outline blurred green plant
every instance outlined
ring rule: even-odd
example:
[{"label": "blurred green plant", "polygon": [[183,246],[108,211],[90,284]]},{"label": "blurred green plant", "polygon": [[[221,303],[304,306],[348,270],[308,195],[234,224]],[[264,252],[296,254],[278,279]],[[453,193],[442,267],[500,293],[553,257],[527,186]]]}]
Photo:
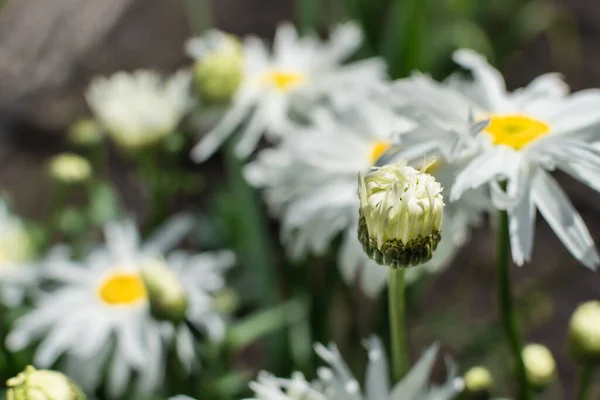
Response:
[{"label": "blurred green plant", "polygon": [[[541,0],[446,0],[442,1],[424,0],[330,0],[326,1],[308,0],[298,0],[298,23],[304,31],[319,30],[322,23],[329,24],[340,20],[349,19],[358,21],[363,29],[366,38],[362,56],[382,56],[388,64],[390,76],[395,79],[406,76],[414,70],[429,72],[436,78],[444,77],[451,69],[450,55],[455,48],[468,47],[486,55],[496,64],[504,67],[514,54],[543,33],[548,37],[554,62],[560,65],[578,60],[577,35],[573,19],[563,4]],[[322,21],[317,16],[326,14],[330,16],[329,21]],[[342,10],[341,13],[326,13],[328,9]],[[563,52],[569,52],[569,56],[565,58]]]}]

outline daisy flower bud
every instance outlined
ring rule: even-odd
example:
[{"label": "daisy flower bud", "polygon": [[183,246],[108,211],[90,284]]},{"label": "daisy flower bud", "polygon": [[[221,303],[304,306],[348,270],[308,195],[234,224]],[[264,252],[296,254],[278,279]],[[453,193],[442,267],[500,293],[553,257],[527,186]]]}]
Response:
[{"label": "daisy flower bud", "polygon": [[543,390],[551,384],[555,377],[556,373],[556,364],[553,355],[547,347],[539,344],[528,344],[522,351],[523,360],[525,365],[526,373],[529,384],[535,390]]},{"label": "daisy flower bud", "polygon": [[600,359],[600,301],[589,301],[578,306],[571,318],[569,328],[568,344],[571,352],[575,358],[581,362],[590,362],[597,363]]},{"label": "daisy flower bud", "polygon": [[235,36],[224,34],[220,34],[217,46],[206,53],[194,65],[194,81],[197,89],[202,98],[209,102],[228,102],[232,97],[240,85],[243,77],[243,62],[242,47],[240,42]]},{"label": "daisy flower bud", "polygon": [[489,391],[493,385],[493,379],[490,373],[486,368],[478,366],[479,367],[474,367],[467,371],[467,372],[464,376],[464,388],[465,392],[471,394],[476,395],[483,395],[490,392]]},{"label": "daisy flower bud", "polygon": [[376,262],[393,268],[419,265],[430,259],[441,238],[441,228],[444,204],[441,185],[430,175],[407,166],[405,161],[380,167],[374,167],[365,173],[359,173],[360,218],[358,236],[366,254]]},{"label": "daisy flower bud", "polygon": [[59,182],[71,184],[80,183],[87,180],[92,175],[92,167],[88,160],[74,153],[62,153],[51,158],[48,167],[50,176],[55,180]]},{"label": "daisy flower bud", "polygon": [[151,311],[153,316],[158,319],[171,321],[177,323],[181,322],[185,319],[188,303],[185,291],[181,283],[175,274],[164,261],[157,259],[153,259],[145,262],[141,270],[141,276],[145,285],[149,299]]},{"label": "daisy flower bud", "polygon": [[96,121],[92,119],[81,119],[72,124],[68,132],[68,141],[74,145],[84,147],[93,146],[101,142],[103,137],[102,129]]},{"label": "daisy flower bud", "polygon": [[25,371],[20,373],[15,377],[8,380],[7,383],[8,388],[7,395],[7,400],[85,400],[86,398],[80,388],[70,379],[61,373],[49,370],[37,370],[32,366],[27,366]]}]

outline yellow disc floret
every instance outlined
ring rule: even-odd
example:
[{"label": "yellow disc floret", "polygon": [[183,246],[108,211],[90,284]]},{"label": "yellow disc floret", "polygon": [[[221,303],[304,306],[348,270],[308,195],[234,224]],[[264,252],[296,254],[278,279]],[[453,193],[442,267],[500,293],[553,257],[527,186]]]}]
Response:
[{"label": "yellow disc floret", "polygon": [[287,92],[296,88],[304,83],[306,79],[304,75],[300,73],[295,71],[285,70],[272,70],[263,75],[263,82],[266,84],[272,85],[273,87],[282,92]]},{"label": "yellow disc floret", "polygon": [[369,159],[370,164],[375,164],[378,160],[391,146],[391,142],[383,140],[376,140],[372,145],[370,150]]},{"label": "yellow disc floret", "polygon": [[549,125],[544,122],[525,115],[515,114],[508,114],[504,115],[495,115],[491,116],[488,126],[485,128],[485,132],[492,136],[493,143],[497,145],[504,145],[519,150],[531,142],[549,133],[550,129]]},{"label": "yellow disc floret", "polygon": [[98,292],[99,296],[104,303],[111,305],[131,305],[147,298],[147,292],[142,279],[138,274],[127,272],[118,272],[110,275],[103,280],[100,284]]}]

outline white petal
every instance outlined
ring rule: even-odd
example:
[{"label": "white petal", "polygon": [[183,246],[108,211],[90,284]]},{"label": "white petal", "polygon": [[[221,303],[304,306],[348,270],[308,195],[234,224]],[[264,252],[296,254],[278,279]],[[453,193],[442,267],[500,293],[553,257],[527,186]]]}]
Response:
[{"label": "white petal", "polygon": [[423,354],[419,360],[411,369],[403,379],[393,388],[389,397],[389,400],[420,400],[422,395],[426,389],[429,381],[429,377],[432,370],[439,346],[435,343]]},{"label": "white petal", "polygon": [[181,213],[170,218],[165,224],[144,243],[144,250],[156,253],[163,253],[175,247],[192,229],[194,225],[194,219],[191,214]]},{"label": "white petal", "polygon": [[590,234],[582,218],[572,205],[564,192],[553,178],[546,171],[539,170],[534,178],[532,186],[532,194],[533,200],[543,216],[554,231],[563,243],[572,254],[576,258],[589,268],[595,269],[600,261],[599,257]]},{"label": "white petal", "polygon": [[478,84],[484,97],[486,104],[481,106],[491,111],[502,112],[507,106],[507,96],[505,83],[503,78],[499,71],[492,67],[483,56],[470,49],[461,49],[454,52],[453,56],[453,60],[464,68],[470,70],[473,75],[474,83]]},{"label": "white petal", "polygon": [[555,115],[553,115],[549,121],[554,131],[558,133],[573,132],[600,123],[600,114],[598,111],[600,108],[600,89],[588,89],[577,92],[566,98],[562,103],[560,108]]},{"label": "white petal", "polygon": [[196,357],[196,353],[194,349],[194,345],[195,341],[193,336],[190,331],[187,327],[182,327],[178,329],[176,340],[176,345],[178,357],[186,371],[190,372],[194,364],[194,361]]},{"label": "white petal", "polygon": [[367,348],[369,361],[367,367],[365,380],[366,398],[372,400],[384,400],[388,398],[389,394],[388,364],[386,358],[386,352],[380,339],[374,336],[372,336],[369,340]]},{"label": "white petal", "polygon": [[348,22],[339,25],[334,28],[330,35],[328,43],[326,45],[326,54],[333,62],[341,62],[348,58],[357,50],[361,43],[362,39],[362,33],[359,25],[353,22]]},{"label": "white petal", "polygon": [[191,150],[191,158],[196,162],[202,162],[209,158],[218,148],[234,131],[242,122],[246,117],[250,110],[252,104],[243,102],[238,104],[234,103],[230,110],[226,113],[220,123],[209,132],[203,136],[199,143]]},{"label": "white petal", "polygon": [[463,193],[470,189],[474,189],[493,180],[497,179],[501,176],[508,176],[507,166],[514,167],[514,165],[510,162],[514,160],[514,152],[502,146],[497,146],[481,154],[471,161],[457,176],[450,194],[450,200],[455,201],[459,199]]},{"label": "white petal", "polygon": [[128,385],[131,371],[127,362],[119,351],[114,352],[112,361],[110,363],[107,381],[107,392],[110,397],[116,399],[122,397]]},{"label": "white petal", "polygon": [[268,118],[273,117],[268,114],[268,102],[264,102],[256,106],[246,125],[241,131],[240,139],[235,146],[235,152],[236,156],[243,159],[249,156],[256,147],[262,135],[264,134],[268,124],[267,125]]},{"label": "white petal", "polygon": [[511,249],[513,259],[516,264],[521,265],[525,262],[530,262],[535,230],[535,223],[536,209],[528,189],[526,194],[515,207],[508,211],[509,217],[509,226]]}]

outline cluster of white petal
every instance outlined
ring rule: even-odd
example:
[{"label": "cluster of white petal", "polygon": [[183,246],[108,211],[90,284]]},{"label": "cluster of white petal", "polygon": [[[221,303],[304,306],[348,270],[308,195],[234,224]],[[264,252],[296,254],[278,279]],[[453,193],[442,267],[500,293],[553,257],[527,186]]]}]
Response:
[{"label": "cluster of white petal", "polygon": [[[174,250],[164,257],[165,252],[179,242],[191,227],[191,218],[182,214],[171,219],[147,241],[142,244],[136,226],[130,221],[108,224],[105,230],[105,246],[96,249],[82,262],[70,260],[68,253],[46,260],[41,269],[44,278],[54,282],[53,289],[40,295],[31,311],[19,319],[6,339],[6,347],[15,352],[40,340],[34,355],[34,364],[41,368],[50,368],[62,357],[65,369],[86,391],[92,392],[104,382],[109,396],[113,398],[122,398],[123,394],[134,380],[138,391],[150,394],[164,383],[167,353],[172,349],[183,367],[189,372],[198,367],[201,360],[196,345],[197,339],[189,326],[217,341],[224,337],[225,321],[214,305],[213,295],[225,286],[223,274],[234,262],[233,254],[228,251],[194,254]],[[149,302],[139,274],[145,262],[162,258],[180,282],[187,298],[186,323],[175,324],[151,317]],[[112,278],[116,278],[116,288],[108,293],[102,292],[102,285]],[[103,382],[105,368],[108,372]]]},{"label": "cluster of white petal", "polygon": [[256,397],[251,400],[437,400],[451,399],[463,388],[462,380],[456,377],[456,368],[449,362],[449,373],[446,382],[440,386],[433,385],[428,381],[438,350],[436,345],[430,347],[400,382],[390,388],[388,377],[388,366],[384,348],[378,338],[372,337],[367,344],[369,362],[367,366],[363,389],[350,371],[336,346],[332,344],[326,347],[318,343],[314,349],[327,366],[319,368],[317,372],[317,378],[313,381],[309,381],[300,373],[296,373],[289,379],[278,378],[266,372],[261,373],[255,382],[249,384]]},{"label": "cluster of white petal", "polygon": [[394,83],[389,98],[403,114],[413,116],[423,122],[422,126],[410,135],[404,135],[400,140],[408,145],[405,153],[400,157],[423,157],[437,153],[457,170],[449,197],[449,201],[474,200],[473,189],[484,189],[497,209],[508,211],[511,247],[514,261],[519,265],[530,260],[533,247],[535,220],[538,210],[570,252],[587,267],[595,268],[600,261],[592,239],[582,219],[550,172],[558,169],[600,191],[600,152],[593,145],[597,140],[600,118],[600,90],[591,89],[569,94],[567,86],[558,74],[546,74],[535,79],[527,86],[511,92],[507,91],[501,74],[487,63],[483,57],[470,50],[458,50],[454,56],[456,62],[471,73],[472,80],[452,76],[447,82],[439,83],[426,76],[418,74]]},{"label": "cluster of white petal", "polygon": [[[361,46],[362,34],[360,29],[355,23],[345,23],[333,29],[328,40],[324,42],[313,36],[299,36],[294,26],[290,24],[283,24],[277,29],[272,50],[261,40],[253,36],[245,38],[242,45],[243,73],[240,85],[233,97],[231,106],[218,124],[203,137],[191,154],[195,160],[202,161],[210,157],[227,138],[241,125],[240,138],[236,146],[236,154],[241,157],[246,157],[255,149],[261,137],[266,134],[270,140],[277,141],[290,132],[297,124],[293,114],[308,115],[317,105],[325,101],[338,107],[357,101],[374,101],[372,97],[383,90],[386,77],[385,63],[378,58],[349,63],[344,63]],[[198,37],[188,44],[188,50],[194,57],[201,58],[207,54],[206,50],[214,47],[216,34],[212,31],[205,39],[205,45]]]}]

